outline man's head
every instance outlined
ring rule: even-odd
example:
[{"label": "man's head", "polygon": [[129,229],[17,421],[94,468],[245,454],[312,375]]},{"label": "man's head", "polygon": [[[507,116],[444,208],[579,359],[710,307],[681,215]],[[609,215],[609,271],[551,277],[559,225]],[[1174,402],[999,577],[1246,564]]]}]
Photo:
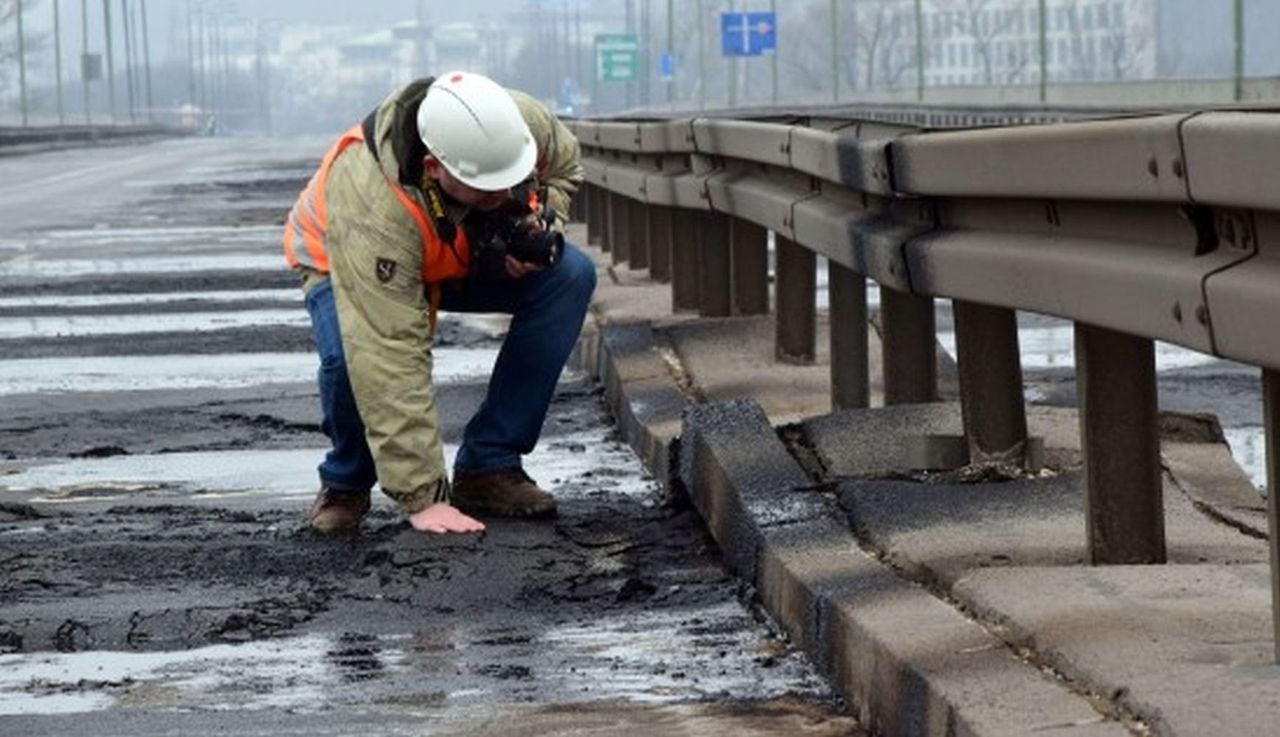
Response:
[{"label": "man's head", "polygon": [[496,208],[509,198],[510,189],[532,175],[537,155],[536,144],[515,102],[503,88],[485,76],[464,72],[450,72],[438,78],[429,88],[418,112],[417,121],[419,133],[428,151],[424,161],[425,172],[452,198],[465,205],[483,210]]}]

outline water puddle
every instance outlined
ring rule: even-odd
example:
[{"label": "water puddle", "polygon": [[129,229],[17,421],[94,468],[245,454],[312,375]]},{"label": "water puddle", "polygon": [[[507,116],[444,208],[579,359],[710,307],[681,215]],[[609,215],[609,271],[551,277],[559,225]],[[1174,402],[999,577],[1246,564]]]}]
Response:
[{"label": "water puddle", "polygon": [[39,316],[0,318],[0,339],[24,339],[48,337],[78,337],[108,335],[131,335],[173,332],[202,332],[243,327],[266,326],[310,326],[310,319],[306,312],[297,308],[276,310],[235,310],[212,312],[187,312],[126,315],[107,315]]},{"label": "water puddle", "polygon": [[41,233],[41,243],[86,245],[146,244],[168,246],[181,242],[220,243],[260,243],[277,241],[282,236],[282,225],[258,226],[227,226],[205,225],[194,227],[177,226],[173,227],[109,228],[97,227],[45,231]]},{"label": "water puddle", "polygon": [[[252,353],[248,354],[81,357],[20,359],[0,361],[0,396],[16,394],[132,391],[171,389],[232,388],[314,381],[319,359],[311,353]],[[489,374],[497,355],[495,348],[442,348],[433,352],[433,381],[438,385],[471,381]]]},{"label": "water puddle", "polygon": [[1266,445],[1264,428],[1255,426],[1253,427],[1226,427],[1223,431],[1234,458],[1246,473],[1254,485],[1265,493],[1267,484],[1266,463]]},{"label": "water puddle", "polygon": [[206,271],[264,271],[281,270],[285,268],[283,256],[276,252],[264,253],[260,249],[252,252],[220,252],[216,254],[167,255],[100,258],[37,259],[22,257],[0,262],[0,278],[23,279],[39,279],[60,278],[93,275],[155,274]]},{"label": "water puddle", "polygon": [[123,706],[244,709],[283,708],[322,703],[325,690],[342,682],[342,670],[325,657],[337,647],[330,638],[312,636],[232,645],[219,645],[181,652],[124,652],[44,653],[25,655],[0,655],[0,715],[81,713]]},{"label": "water puddle", "polygon": [[124,306],[153,306],[181,303],[264,302],[302,303],[302,290],[291,288],[235,291],[174,292],[91,295],[51,295],[0,297],[0,309],[34,309],[54,307],[71,309]]},{"label": "water puddle", "polygon": [[568,704],[610,700],[656,705],[724,698],[740,701],[764,700],[790,694],[821,695],[826,689],[799,655],[786,653],[778,643],[764,638],[758,626],[735,601],[652,611],[601,614],[590,623],[539,629],[537,622],[494,630],[456,626],[394,636],[310,635],[169,652],[101,651],[0,655],[0,715],[63,714],[134,708],[183,710],[270,709],[310,712],[345,704],[385,703],[438,709],[520,702]]},{"label": "water puddle", "polygon": [[[1018,333],[1022,367],[1027,369],[1074,368],[1074,327],[1068,324],[1043,327],[1019,328]],[[1174,345],[1157,341],[1155,345],[1156,371],[1165,371],[1195,367],[1218,362],[1220,358]],[[937,335],[939,341],[950,355],[954,358],[956,354],[956,340],[954,331],[940,331]]]},{"label": "water puddle", "polygon": [[[315,492],[315,469],[328,448],[318,447],[297,449],[241,450],[148,454],[79,459],[36,464],[0,477],[0,489],[10,491],[43,490],[35,501],[49,503],[93,502],[134,497],[186,497],[197,495],[204,499],[257,496],[281,500],[296,497],[308,500]],[[654,496],[655,482],[646,476],[634,454],[622,443],[602,441],[600,428],[547,438],[525,461],[525,470],[535,479],[551,487],[560,501],[605,495],[640,497]],[[445,443],[446,466],[451,467],[458,445]]]}]

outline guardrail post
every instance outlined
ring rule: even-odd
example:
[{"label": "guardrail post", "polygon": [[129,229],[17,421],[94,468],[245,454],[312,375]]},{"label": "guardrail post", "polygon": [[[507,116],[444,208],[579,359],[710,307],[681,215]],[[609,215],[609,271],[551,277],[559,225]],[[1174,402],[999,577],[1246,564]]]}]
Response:
[{"label": "guardrail post", "polygon": [[630,236],[628,240],[628,252],[630,264],[630,268],[639,270],[648,268],[650,263],[650,253],[651,243],[648,228],[649,223],[648,218],[647,206],[644,202],[632,199],[629,203],[629,209],[628,218],[630,230]]},{"label": "guardrail post", "polygon": [[630,206],[626,197],[612,192],[607,195],[609,203],[609,229],[608,238],[610,243],[612,255],[612,263],[616,265],[629,259],[629,214]]},{"label": "guardrail post", "polygon": [[579,191],[578,195],[571,198],[570,203],[569,212],[564,214],[569,221],[586,223],[587,204],[588,198],[585,192]]},{"label": "guardrail post", "polygon": [[666,206],[650,205],[648,209],[648,231],[650,247],[649,254],[649,264],[650,278],[659,282],[670,282],[673,241],[672,208]]},{"label": "guardrail post", "polygon": [[1076,366],[1086,490],[1085,505],[1088,556],[1091,564],[1165,563],[1166,557],[1157,412],[1157,399],[1153,340],[1076,322],[1075,329]]},{"label": "guardrail post", "polygon": [[705,317],[723,317],[731,315],[731,229],[729,216],[715,212],[706,212],[699,218],[700,226],[698,272],[698,302],[700,314]]},{"label": "guardrail post", "polygon": [[1270,571],[1273,613],[1273,648],[1275,661],[1280,664],[1280,500],[1276,499],[1280,491],[1280,372],[1264,369],[1262,373],[1266,453],[1268,523],[1270,555]]},{"label": "guardrail post", "polygon": [[933,298],[897,291],[881,285],[880,296],[881,334],[885,401],[885,405],[932,402],[937,400],[937,367],[936,322]]},{"label": "guardrail post", "polygon": [[1015,310],[955,300],[953,304],[963,425],[972,461],[1022,464],[1026,456],[1027,427]]},{"label": "guardrail post", "polygon": [[769,314],[768,265],[768,230],[754,223],[736,218],[731,223],[732,243],[733,294],[735,314],[744,315],[754,315]]},{"label": "guardrail post", "polygon": [[775,353],[778,360],[796,364],[810,364],[814,361],[816,337],[816,311],[815,307],[816,287],[816,260],[813,252],[787,238],[775,236],[776,273],[775,293],[776,309]]},{"label": "guardrail post", "polygon": [[672,312],[696,311],[699,306],[699,257],[701,236],[700,229],[699,211],[682,208],[673,208],[672,214]]},{"label": "guardrail post", "polygon": [[587,215],[588,244],[605,247],[604,239],[601,234],[607,233],[607,211],[606,196],[602,189],[595,185],[587,185],[587,197],[589,201]]},{"label": "guardrail post", "polygon": [[832,403],[834,409],[865,408],[869,406],[870,392],[868,353],[867,289],[866,277],[834,262],[828,262],[828,287],[830,303],[830,336]]}]

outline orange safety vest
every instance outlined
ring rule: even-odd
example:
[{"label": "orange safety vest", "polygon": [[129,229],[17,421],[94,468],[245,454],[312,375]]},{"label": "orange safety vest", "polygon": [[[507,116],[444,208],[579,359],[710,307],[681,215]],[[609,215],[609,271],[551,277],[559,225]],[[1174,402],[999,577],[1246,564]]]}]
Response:
[{"label": "orange safety vest", "polygon": [[[291,268],[304,266],[323,273],[329,272],[326,231],[328,224],[325,196],[326,181],[334,161],[349,145],[365,142],[362,125],[357,124],[344,133],[324,157],[320,168],[313,176],[290,211],[283,239],[285,258]],[[421,207],[408,196],[399,185],[388,178],[387,184],[415,222],[421,237],[423,250],[422,275],[423,281],[434,286],[446,280],[463,278],[468,274],[470,261],[469,246],[464,229],[459,227],[452,242],[448,242],[438,236]],[[433,313],[439,298],[437,289],[433,289]]]}]

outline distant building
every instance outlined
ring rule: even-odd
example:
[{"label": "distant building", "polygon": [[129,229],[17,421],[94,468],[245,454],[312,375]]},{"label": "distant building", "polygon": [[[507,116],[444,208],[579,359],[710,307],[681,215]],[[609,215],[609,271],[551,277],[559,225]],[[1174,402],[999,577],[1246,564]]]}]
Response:
[{"label": "distant building", "polygon": [[409,20],[387,29],[361,33],[348,26],[289,26],[283,30],[272,63],[279,77],[276,86],[283,119],[294,130],[330,130],[345,125],[381,101],[391,89],[419,76],[457,68],[489,73],[489,67],[501,61],[484,40],[501,37],[473,23],[419,24]]},{"label": "distant building", "polygon": [[[1019,0],[924,0],[922,12],[926,83],[931,86],[951,85],[1030,84],[1040,80],[1041,31],[1038,4]],[[1050,81],[1100,81],[1151,78],[1157,73],[1157,0],[1047,0],[1044,22],[1046,72]],[[913,4],[892,0],[865,0],[854,5],[855,63],[858,87],[896,87],[913,81],[916,67],[916,18]]]}]

